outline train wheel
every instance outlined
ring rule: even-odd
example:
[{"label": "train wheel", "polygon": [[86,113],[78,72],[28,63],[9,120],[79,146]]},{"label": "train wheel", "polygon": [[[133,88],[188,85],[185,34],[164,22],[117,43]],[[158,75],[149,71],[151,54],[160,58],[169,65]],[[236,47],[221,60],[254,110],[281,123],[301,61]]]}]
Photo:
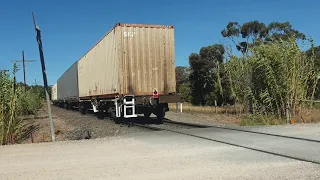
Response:
[{"label": "train wheel", "polygon": [[86,114],[87,111],[83,105],[81,105],[79,106],[79,110],[82,114]]},{"label": "train wheel", "polygon": [[160,106],[160,107],[157,108],[157,114],[156,112],[157,120],[161,123],[162,123],[164,118],[165,118],[166,110],[165,108]]},{"label": "train wheel", "polygon": [[144,116],[145,118],[149,118],[151,116],[151,112],[149,111],[145,112],[144,111]]},{"label": "train wheel", "polygon": [[99,112],[97,114],[98,119],[104,119],[105,115],[104,116],[104,111],[103,110],[99,110]]}]

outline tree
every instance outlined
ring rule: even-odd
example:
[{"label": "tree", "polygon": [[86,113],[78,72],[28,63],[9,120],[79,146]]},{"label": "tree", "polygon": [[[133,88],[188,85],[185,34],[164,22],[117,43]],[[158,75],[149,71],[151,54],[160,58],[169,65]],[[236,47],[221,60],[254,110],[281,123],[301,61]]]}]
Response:
[{"label": "tree", "polygon": [[202,71],[202,66],[203,68],[206,64],[207,63],[203,62],[200,55],[196,53],[191,53],[189,57],[189,63],[191,67],[191,72],[189,77],[191,93],[192,97],[191,102],[196,105],[203,104],[204,102],[204,96],[203,87],[205,83],[204,81],[204,77],[203,75],[204,71]]},{"label": "tree", "polygon": [[183,101],[187,102],[191,102],[192,99],[191,94],[190,84],[188,83],[184,83],[180,85],[179,88],[179,92],[183,100]]},{"label": "tree", "polygon": [[[272,22],[267,27],[264,23],[257,21],[249,21],[241,25],[237,22],[229,22],[226,27],[226,28],[221,31],[222,37],[226,37],[231,39],[235,45],[238,51],[242,52],[242,54],[247,55],[249,47],[254,47],[252,46],[258,45],[264,42],[269,42],[275,39],[277,40],[281,39],[286,40],[290,37],[294,36],[298,39],[305,39],[305,35],[297,30],[293,29],[291,24],[288,22],[281,23],[279,22]],[[237,42],[236,39],[240,38]],[[240,37],[241,34],[241,38]]]},{"label": "tree", "polygon": [[193,52],[189,57],[190,70],[191,70],[189,78],[192,97],[192,103],[198,105],[204,105],[208,104],[208,98],[214,90],[216,85],[217,81],[216,71],[219,64],[223,62],[225,50],[223,45],[219,44],[215,44],[210,46],[204,47],[201,48],[199,54]]},{"label": "tree", "polygon": [[180,91],[180,86],[183,84],[188,82],[188,77],[190,73],[189,67],[181,66],[177,66],[175,70],[176,74],[176,87],[178,94]]},{"label": "tree", "polygon": [[292,37],[296,37],[296,39],[301,39],[305,40],[306,36],[302,33],[297,30],[293,29],[291,24],[288,22],[281,23],[277,22],[271,22],[267,28],[267,33],[266,40],[277,39],[277,40],[281,39],[283,40],[287,40]]}]

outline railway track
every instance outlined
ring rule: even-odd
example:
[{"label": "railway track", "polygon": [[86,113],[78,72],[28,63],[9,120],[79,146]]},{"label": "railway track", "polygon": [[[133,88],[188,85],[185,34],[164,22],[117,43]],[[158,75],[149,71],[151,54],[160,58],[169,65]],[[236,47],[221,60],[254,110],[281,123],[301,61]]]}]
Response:
[{"label": "railway track", "polygon": [[[221,143],[246,149],[259,152],[268,154],[282,157],[296,160],[301,161],[312,163],[320,165],[320,161],[306,158],[304,158],[297,156],[290,155],[283,153],[274,152],[258,148],[252,147],[239,143],[235,143],[228,141],[220,140],[215,138],[211,138],[186,132],[184,132],[177,130],[173,130],[169,128],[158,127],[147,125],[140,124],[136,123],[132,123],[133,126],[137,126],[143,128],[145,128],[156,131],[166,131],[178,134],[180,134],[192,137],[209,141]],[[217,126],[212,126],[196,124],[188,123],[173,121],[167,119],[163,121],[164,124],[179,125],[188,127],[199,128],[213,128],[221,129],[229,131],[236,131],[246,133],[263,135],[264,136],[269,136],[279,138],[289,139],[302,142],[309,142],[318,144],[320,142],[319,140],[309,139],[297,137],[282,135],[252,131],[240,129],[223,127]]]},{"label": "railway track", "polygon": [[299,137],[291,136],[276,134],[262,132],[254,131],[247,130],[234,128],[218,126],[210,125],[204,125],[198,124],[188,123],[173,121],[166,119],[165,118],[164,123],[177,124],[185,125],[190,126],[202,128],[212,128],[223,129],[227,130],[243,132],[255,134],[266,135],[270,136],[286,138],[291,139],[301,140],[306,141],[320,143],[320,140],[304,138]]},{"label": "railway track", "polygon": [[188,127],[197,128],[208,128],[213,126],[199,124],[191,123],[180,122],[174,121],[167,119],[165,119],[164,118],[163,123],[168,124],[180,125]]}]

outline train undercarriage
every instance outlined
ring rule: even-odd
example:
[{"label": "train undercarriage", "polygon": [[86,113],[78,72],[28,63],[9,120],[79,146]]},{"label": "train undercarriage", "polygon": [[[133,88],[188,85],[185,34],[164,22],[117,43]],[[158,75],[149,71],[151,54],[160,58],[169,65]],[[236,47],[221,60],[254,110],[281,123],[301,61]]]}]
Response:
[{"label": "train undercarriage", "polygon": [[117,96],[114,98],[110,98],[108,99],[95,97],[97,98],[86,99],[78,101],[71,100],[67,101],[55,101],[52,103],[56,106],[67,109],[73,110],[77,109],[79,111],[83,114],[85,114],[89,111],[93,111],[99,119],[106,117],[117,119],[137,118],[139,114],[142,114],[145,118],[149,118],[152,114],[156,115],[158,121],[162,121],[165,117],[166,113],[169,109],[168,103],[172,103],[181,102],[180,96],[174,95],[164,95],[160,96],[156,94],[152,96],[137,96],[131,95]]}]

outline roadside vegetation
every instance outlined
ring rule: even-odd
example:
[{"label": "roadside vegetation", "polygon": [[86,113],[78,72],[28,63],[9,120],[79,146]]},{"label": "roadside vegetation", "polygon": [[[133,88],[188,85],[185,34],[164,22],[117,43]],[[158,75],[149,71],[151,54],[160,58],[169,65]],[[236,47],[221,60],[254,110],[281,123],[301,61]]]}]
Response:
[{"label": "roadside vegetation", "polygon": [[320,93],[318,77],[320,65],[320,47],[316,47],[311,39],[306,38],[306,35],[293,28],[289,22],[280,23],[274,22],[267,25],[258,21],[251,21],[241,25],[236,22],[231,22],[227,24],[226,28],[221,31],[221,35],[230,41],[230,45],[216,44],[211,45],[201,48],[199,53],[191,53],[189,57],[189,67],[183,67],[179,66],[176,70],[177,88],[186,103],[193,104],[184,108],[185,112],[227,113],[242,114],[242,118],[241,125],[249,125],[282,124],[288,122],[316,122],[320,116],[320,112],[312,101],[320,98]]},{"label": "roadside vegetation", "polygon": [[18,69],[15,63],[13,68],[12,73],[4,71],[0,72],[0,131],[0,142],[2,145],[11,144],[20,141],[27,137],[26,130],[26,125],[23,121],[23,116],[37,115],[38,108],[41,108],[42,102],[42,92],[39,87],[35,86],[27,87],[27,90],[22,83],[16,83],[15,75]]}]

